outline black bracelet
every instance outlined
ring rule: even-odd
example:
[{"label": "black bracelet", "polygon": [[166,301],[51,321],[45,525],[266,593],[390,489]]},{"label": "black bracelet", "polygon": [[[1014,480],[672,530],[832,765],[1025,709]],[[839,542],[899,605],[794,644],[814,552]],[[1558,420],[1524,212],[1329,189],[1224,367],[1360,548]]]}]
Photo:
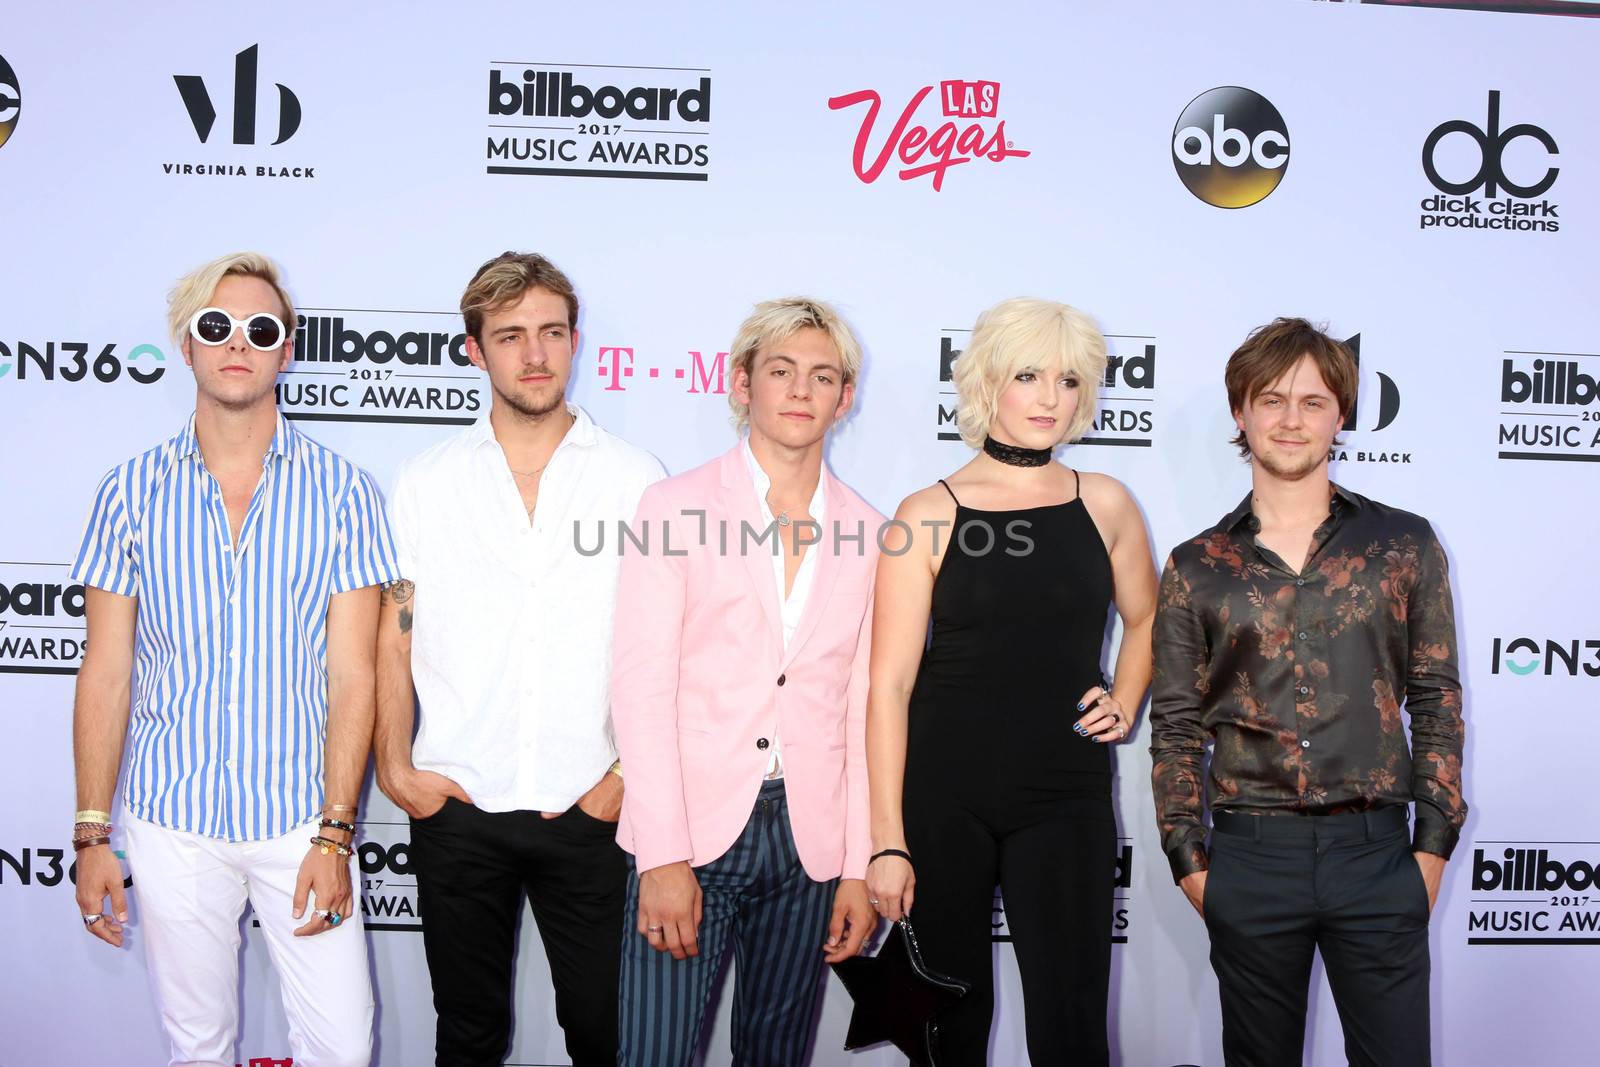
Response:
[{"label": "black bracelet", "polygon": [[320,822],[320,827],[340,830],[355,834],[356,828],[354,824],[329,817],[324,817]]},{"label": "black bracelet", "polygon": [[891,848],[882,850],[876,853],[869,858],[868,866],[880,858],[888,856],[897,857],[904,859],[909,863],[911,862],[911,857],[906,851]]}]

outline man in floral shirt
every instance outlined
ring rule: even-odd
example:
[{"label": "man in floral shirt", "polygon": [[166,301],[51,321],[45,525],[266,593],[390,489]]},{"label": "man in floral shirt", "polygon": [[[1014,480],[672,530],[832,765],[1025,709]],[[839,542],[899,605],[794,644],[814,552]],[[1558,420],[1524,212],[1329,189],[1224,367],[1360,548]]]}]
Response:
[{"label": "man in floral shirt", "polygon": [[[1347,349],[1302,319],[1279,319],[1253,332],[1227,363],[1226,384],[1241,453],[1252,461],[1252,493],[1216,525],[1174,549],[1165,566],[1155,627],[1152,725],[1153,789],[1162,842],[1175,879],[1207,923],[1222,1000],[1224,1053],[1229,1067],[1301,1062],[1311,958],[1321,950],[1352,1065],[1429,1065],[1428,918],[1467,809],[1461,791],[1462,705],[1452,601],[1445,555],[1428,522],[1330,483],[1329,450],[1356,396],[1357,368]],[[1213,831],[1208,849],[1200,791],[1207,738],[1215,740],[1206,793]],[[1402,702],[1409,721],[1410,747],[1402,723]]]}]

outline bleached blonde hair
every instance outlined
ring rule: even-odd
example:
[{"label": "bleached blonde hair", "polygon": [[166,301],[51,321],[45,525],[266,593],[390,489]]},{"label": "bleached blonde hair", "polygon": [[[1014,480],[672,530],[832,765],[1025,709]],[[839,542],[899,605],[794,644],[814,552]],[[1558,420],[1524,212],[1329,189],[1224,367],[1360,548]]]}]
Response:
[{"label": "bleached blonde hair", "polygon": [[[789,297],[759,303],[738,330],[730,352],[729,376],[732,381],[741,369],[752,376],[755,357],[761,349],[784,341],[802,329],[813,328],[823,331],[834,345],[841,362],[841,386],[854,383],[860,372],[863,355],[859,341],[837,311],[824,302],[804,297]],[[728,395],[735,426],[741,433],[748,426],[749,406],[739,401],[731,388]]]},{"label": "bleached blonde hair", "polygon": [[282,305],[280,312],[287,337],[292,337],[296,329],[296,319],[292,301],[281,280],[281,273],[276,263],[263,254],[248,251],[224,255],[197,268],[180,278],[168,295],[169,307],[169,329],[174,340],[180,347],[187,336],[190,319],[199,311],[208,306],[218,285],[226,276],[239,275],[259,278],[273,287]]},{"label": "bleached blonde hair", "polygon": [[1013,298],[1000,303],[980,314],[966,349],[957,358],[951,375],[958,395],[957,427],[964,441],[973,448],[980,448],[994,421],[999,395],[1024,368],[1072,375],[1077,378],[1078,403],[1064,440],[1070,443],[1083,435],[1094,422],[1100,381],[1105,371],[1107,356],[1105,339],[1092,320],[1081,311],[1061,303],[1031,298]]}]

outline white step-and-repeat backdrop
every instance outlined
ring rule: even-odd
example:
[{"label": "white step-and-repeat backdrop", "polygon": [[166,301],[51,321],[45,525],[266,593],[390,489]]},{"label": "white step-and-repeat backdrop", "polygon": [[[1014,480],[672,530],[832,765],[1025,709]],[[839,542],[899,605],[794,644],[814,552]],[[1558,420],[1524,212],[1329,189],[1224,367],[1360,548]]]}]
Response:
[{"label": "white step-and-repeat backdrop", "polygon": [[[1333,467],[1339,482],[1434,519],[1454,564],[1469,726],[1465,780],[1472,812],[1433,920],[1435,1049],[1448,1065],[1593,1063],[1600,932],[1594,753],[1600,742],[1600,640],[1594,560],[1600,451],[1600,127],[1595,118],[1600,20],[1520,14],[1305,2],[1023,4],[605,5],[25,5],[0,32],[0,920],[0,1064],[11,1067],[165,1062],[135,919],[129,948],[115,952],[81,932],[71,889],[71,677],[83,649],[82,592],[64,581],[94,485],[107,468],[177,430],[192,407],[192,382],[163,326],[166,289],[185,270],[224,251],[257,247],[284,263],[304,329],[279,401],[298,426],[389,481],[399,462],[487,410],[487,383],[465,360],[456,300],[477,264],[506,248],[544,251],[573,276],[585,304],[573,397],[603,423],[682,471],[728,446],[725,346],[754,300],[802,291],[839,303],[869,351],[857,412],[832,441],[832,467],[883,511],[969,457],[954,433],[949,368],[979,310],[1013,294],[1059,298],[1092,312],[1112,341],[1100,423],[1065,461],[1122,478],[1141,501],[1160,552],[1216,520],[1246,491],[1220,381],[1224,359],[1250,328],[1282,313],[1312,316],[1360,349],[1361,398]],[[1116,1061],[1138,1067],[1221,1064],[1218,1006],[1203,927],[1171,883],[1153,827],[1145,724],[1118,754],[1119,851],[1112,1020]],[[372,789],[360,852],[384,1066],[431,1063],[433,1017],[403,819]],[[540,946],[527,923],[519,956],[515,1064],[566,1063]],[[247,918],[239,1063],[278,1065],[289,1055],[275,981]],[[998,905],[995,953],[1002,975],[993,1061],[1023,1063],[1021,996]],[[850,1002],[830,978],[814,1063],[898,1064],[891,1051],[840,1052]],[[1314,1005],[1307,1063],[1342,1063],[1340,1028],[1323,983]],[[725,996],[709,1062],[727,1063]]]}]

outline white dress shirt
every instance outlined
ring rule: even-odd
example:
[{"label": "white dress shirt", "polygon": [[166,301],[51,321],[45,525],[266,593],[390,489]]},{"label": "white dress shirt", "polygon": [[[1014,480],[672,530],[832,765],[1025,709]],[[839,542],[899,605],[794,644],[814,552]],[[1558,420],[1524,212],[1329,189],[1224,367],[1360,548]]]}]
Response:
[{"label": "white dress shirt", "polygon": [[[789,593],[785,597],[785,556],[780,546],[773,556],[773,567],[785,649],[790,643],[803,616],[815,572],[816,545],[812,544],[804,553]],[[771,486],[771,480],[755,457],[746,437],[742,448],[753,479],[765,529],[776,521],[767,499]],[[825,505],[820,470],[818,480],[808,507],[810,518],[821,527],[825,524]],[[782,777],[782,741],[774,729],[773,753],[768,766],[767,778]],[[792,532],[788,528],[779,530],[780,538],[792,537]]]},{"label": "white dress shirt", "polygon": [[481,810],[564,811],[599,780],[617,756],[609,715],[610,658],[618,567],[618,523],[631,521],[645,487],[666,475],[656,458],[597,427],[581,409],[572,406],[573,424],[544,469],[531,522],[488,417],[403,464],[389,504],[401,571],[416,586],[411,664],[421,714],[412,763],[457,780]]}]

